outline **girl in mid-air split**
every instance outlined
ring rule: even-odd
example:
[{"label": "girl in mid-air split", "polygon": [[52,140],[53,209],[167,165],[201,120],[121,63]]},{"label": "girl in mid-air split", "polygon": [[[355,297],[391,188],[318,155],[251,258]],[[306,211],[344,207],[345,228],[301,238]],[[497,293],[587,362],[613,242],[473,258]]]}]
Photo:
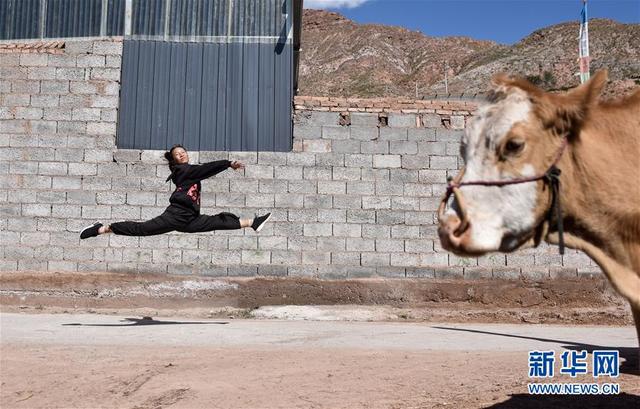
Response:
[{"label": "girl in mid-air split", "polygon": [[200,201],[201,181],[229,168],[236,170],[243,169],[244,165],[237,161],[231,162],[227,160],[214,161],[200,165],[190,165],[188,153],[182,145],[175,145],[164,155],[168,162],[171,173],[167,179],[172,181],[177,187],[169,199],[170,205],[161,215],[145,222],[137,222],[129,221],[113,223],[106,226],[98,222],[82,230],[79,238],[84,239],[108,233],[130,236],[146,236],[162,234],[173,231],[191,233],[218,230],[230,230],[251,227],[258,233],[270,218],[271,213],[251,219],[242,219],[231,213],[225,212],[212,216],[200,214]]}]

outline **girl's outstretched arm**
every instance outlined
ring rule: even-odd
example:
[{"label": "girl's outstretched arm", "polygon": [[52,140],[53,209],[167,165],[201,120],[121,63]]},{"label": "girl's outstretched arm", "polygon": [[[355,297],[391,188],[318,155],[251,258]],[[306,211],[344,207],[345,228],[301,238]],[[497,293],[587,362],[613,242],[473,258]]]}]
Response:
[{"label": "girl's outstretched arm", "polygon": [[227,169],[232,166],[232,162],[225,160],[220,160],[206,163],[201,165],[190,165],[186,170],[185,179],[198,180],[202,180],[217,174]]}]

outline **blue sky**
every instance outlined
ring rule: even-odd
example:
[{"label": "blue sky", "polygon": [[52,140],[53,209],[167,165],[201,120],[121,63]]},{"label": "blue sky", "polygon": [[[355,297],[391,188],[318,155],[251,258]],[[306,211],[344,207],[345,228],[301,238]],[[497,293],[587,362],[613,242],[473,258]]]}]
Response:
[{"label": "blue sky", "polygon": [[[347,0],[304,0],[305,8],[321,8],[336,11],[359,23],[373,23],[400,26],[432,36],[468,36],[476,39],[491,40],[506,44],[512,44],[540,28],[555,24],[579,19],[582,1],[577,0]],[[640,0],[588,0],[588,18],[607,18],[626,23],[640,23]]]}]

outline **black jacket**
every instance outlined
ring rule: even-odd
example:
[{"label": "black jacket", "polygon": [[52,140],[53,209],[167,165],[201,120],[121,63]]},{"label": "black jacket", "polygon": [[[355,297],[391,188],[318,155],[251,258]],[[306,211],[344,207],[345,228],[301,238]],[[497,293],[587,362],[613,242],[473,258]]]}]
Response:
[{"label": "black jacket", "polygon": [[200,199],[201,185],[200,181],[219,173],[229,168],[232,163],[227,160],[220,160],[198,165],[183,164],[175,165],[173,170],[166,181],[172,180],[176,187],[170,198],[170,204],[192,211],[198,215],[200,211]]}]

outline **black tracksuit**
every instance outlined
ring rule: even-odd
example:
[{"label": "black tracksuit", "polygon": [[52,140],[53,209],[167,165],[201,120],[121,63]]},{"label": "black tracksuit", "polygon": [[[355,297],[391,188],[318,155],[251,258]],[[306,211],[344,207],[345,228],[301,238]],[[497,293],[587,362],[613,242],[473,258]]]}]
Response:
[{"label": "black tracksuit", "polygon": [[234,214],[225,212],[212,216],[200,215],[200,201],[201,181],[225,170],[230,167],[231,162],[227,160],[222,160],[199,165],[193,165],[187,164],[175,165],[167,181],[172,180],[176,187],[170,198],[170,205],[161,215],[145,222],[135,222],[129,221],[113,223],[110,227],[114,234],[132,236],[145,236],[162,234],[172,231],[186,232],[190,233],[217,230],[241,229],[239,218]]}]

